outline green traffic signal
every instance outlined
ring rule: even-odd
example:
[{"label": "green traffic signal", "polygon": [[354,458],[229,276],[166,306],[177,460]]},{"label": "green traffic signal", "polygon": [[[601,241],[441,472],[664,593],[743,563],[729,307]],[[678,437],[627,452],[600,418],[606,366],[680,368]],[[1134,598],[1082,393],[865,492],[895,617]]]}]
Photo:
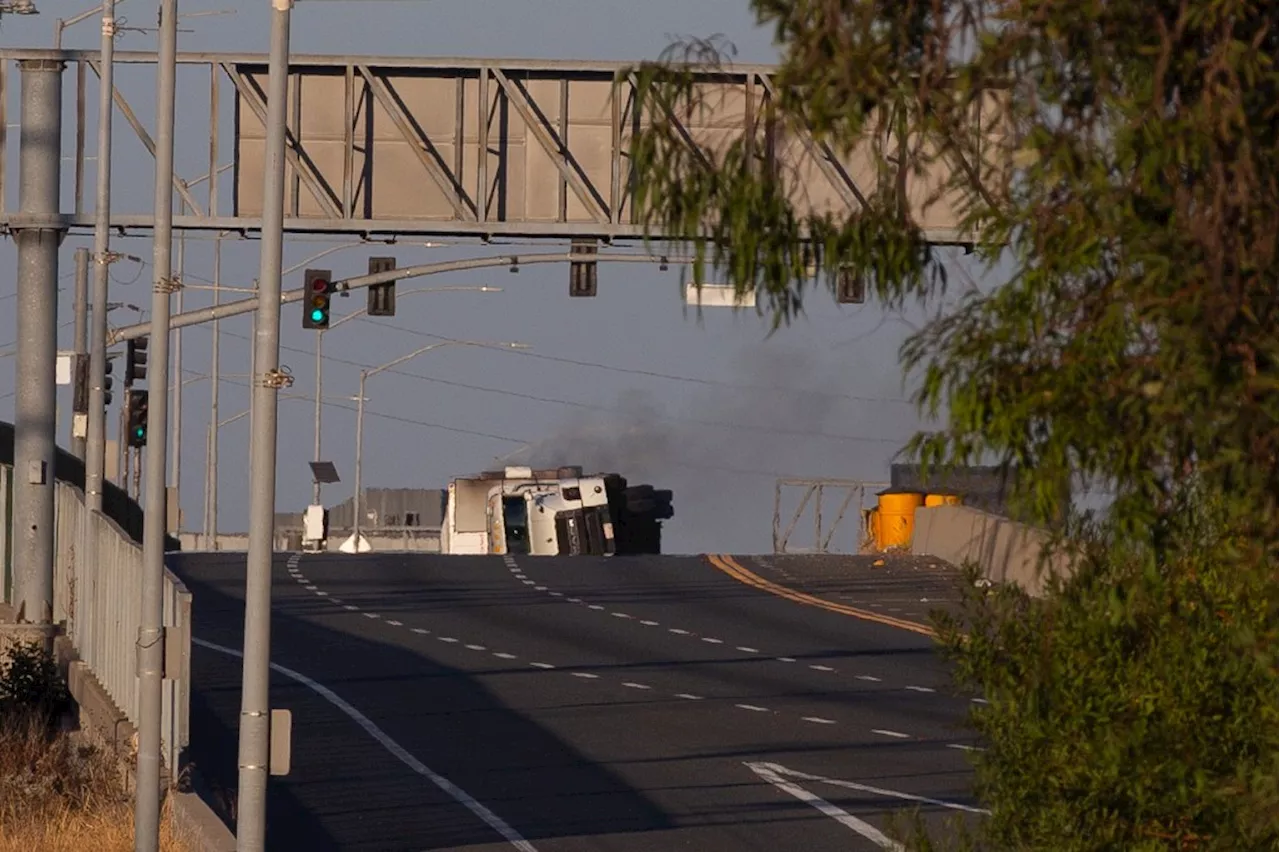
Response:
[{"label": "green traffic signal", "polygon": [[324,312],[319,309],[314,309],[311,313],[311,317],[313,322],[319,322],[323,320],[324,316]]}]

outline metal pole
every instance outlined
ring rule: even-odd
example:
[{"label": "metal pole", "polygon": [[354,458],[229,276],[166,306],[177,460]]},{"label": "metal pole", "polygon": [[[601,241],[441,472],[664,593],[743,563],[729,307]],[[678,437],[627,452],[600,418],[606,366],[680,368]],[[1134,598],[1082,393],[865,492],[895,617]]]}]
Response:
[{"label": "metal pole", "polygon": [[253,429],[250,444],[250,520],[246,584],[242,699],[240,720],[237,834],[237,852],[262,852],[265,848],[266,799],[269,765],[270,707],[269,701],[270,627],[276,472],[277,416],[279,382],[280,307],[284,209],[285,145],[291,0],[273,0],[269,62],[262,230],[259,281],[260,308],[254,343],[256,362],[252,388]]},{"label": "metal pole", "polygon": [[[208,510],[210,534],[214,542],[212,549],[217,549],[218,525],[218,493],[219,477],[218,468],[219,432],[220,356],[220,323],[216,320],[213,324],[211,398],[212,439],[210,443],[206,476],[208,484]],[[220,233],[214,244],[214,264],[213,269],[215,306],[220,302],[221,249],[222,249]]]},{"label": "metal pole", "polygon": [[136,773],[135,852],[156,852],[159,843],[163,658],[163,582],[167,519],[166,483],[170,355],[169,351],[172,281],[172,239],[177,17],[177,0],[161,0],[158,47],[154,204],[152,324],[148,414],[145,465],[143,560],[137,666],[139,685],[139,741]]},{"label": "metal pole", "polygon": [[[15,532],[12,559],[14,568],[13,601],[21,621],[47,626],[52,624],[53,608],[54,519],[54,473],[56,430],[56,380],[58,250],[64,231],[60,225],[35,225],[18,230],[17,329],[14,424],[14,497],[11,529]],[[23,214],[53,216],[59,212],[62,84],[63,62],[54,60],[20,60],[21,80],[19,207]]]},{"label": "metal pole", "polygon": [[[322,440],[321,426],[322,414],[322,371],[323,367],[322,344],[324,334],[323,330],[319,330],[316,335],[315,358],[315,377],[314,426],[314,444],[313,459],[317,462],[321,460]],[[316,479],[313,483],[313,504],[320,504],[321,492],[321,483]]]},{"label": "metal pole", "polygon": [[[75,253],[75,281],[73,307],[74,320],[73,349],[77,361],[87,353],[88,333],[88,267],[89,249],[79,246]],[[73,410],[71,428],[71,451],[81,462],[85,460],[85,445],[86,431],[82,413]]]},{"label": "metal pole", "polygon": [[[210,438],[207,446],[205,480],[206,484],[205,535],[212,537],[212,545],[207,538],[205,548],[217,550],[218,455],[220,375],[220,321],[214,320],[212,328],[211,372]],[[218,216],[218,192],[219,174],[217,165],[219,134],[215,125],[210,135],[208,194],[208,208],[211,216]],[[215,309],[221,302],[221,263],[222,231],[215,232],[213,268],[213,305]],[[210,111],[215,117],[218,113],[219,97],[219,70],[211,65],[210,72]]]},{"label": "metal pole", "polygon": [[360,372],[359,392],[357,404],[356,445],[354,469],[353,524],[353,552],[360,553],[362,502],[362,460],[365,387],[368,374],[367,369]]},{"label": "metal pole", "polygon": [[[180,327],[173,332],[173,392],[172,443],[169,468],[170,484],[175,494],[174,498],[178,508],[171,532],[176,535],[180,532],[181,502],[181,450],[183,407],[183,333]],[[176,255],[177,281],[181,286],[185,270],[185,231],[178,236]],[[175,309],[177,313],[182,313],[184,305],[184,292],[179,288],[175,300]],[[185,199],[180,204],[180,212],[185,215],[187,209]]]},{"label": "metal pole", "polygon": [[[447,261],[353,277],[334,284],[345,284],[351,291],[377,284],[444,273],[507,266],[518,266],[570,262],[581,256],[556,252],[524,255],[507,255]],[[202,324],[220,318],[253,313],[260,309],[260,296],[253,296],[212,307],[195,309],[173,318],[171,328]],[[600,255],[598,262],[661,264],[692,263],[692,258],[671,256],[661,257],[642,254]],[[149,323],[142,322],[134,325],[119,327],[110,335],[113,343],[148,335],[150,331]],[[286,304],[301,300],[307,294],[304,287],[281,293],[279,304]]]}]

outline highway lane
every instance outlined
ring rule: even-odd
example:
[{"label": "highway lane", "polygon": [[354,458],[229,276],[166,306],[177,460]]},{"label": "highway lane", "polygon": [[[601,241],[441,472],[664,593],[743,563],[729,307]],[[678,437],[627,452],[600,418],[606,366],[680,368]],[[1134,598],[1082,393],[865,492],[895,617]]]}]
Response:
[{"label": "highway lane", "polygon": [[[313,555],[277,568],[273,660],[332,689],[394,746],[464,790],[538,850],[743,849],[879,849],[874,833],[890,810],[910,803],[857,785],[963,803],[968,774],[957,723],[968,702],[944,692],[945,675],[924,637],[798,605],[751,590],[697,559],[466,559],[392,555],[349,557]],[[273,780],[272,838],[305,837],[307,849],[509,848],[485,822],[439,790],[316,692],[281,677],[280,693],[295,700],[295,744],[301,755],[290,778]],[[238,660],[198,647],[195,692],[203,712],[192,736],[199,743],[205,729],[222,731],[222,744],[197,756],[207,772],[234,788],[233,733],[238,701]],[[197,637],[239,649],[243,559],[189,556],[177,568],[195,592]],[[362,834],[371,824],[385,827],[375,837]]]}]

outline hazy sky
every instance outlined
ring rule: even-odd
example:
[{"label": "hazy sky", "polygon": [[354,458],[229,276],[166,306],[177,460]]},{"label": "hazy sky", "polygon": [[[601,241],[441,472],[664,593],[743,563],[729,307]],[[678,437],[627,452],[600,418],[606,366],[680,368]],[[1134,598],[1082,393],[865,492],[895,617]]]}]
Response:
[{"label": "hazy sky", "polygon": [[[365,429],[365,485],[440,488],[448,477],[480,471],[528,442],[545,458],[604,467],[675,491],[676,518],[667,524],[669,550],[769,551],[776,476],[886,478],[888,459],[917,423],[903,396],[896,352],[907,326],[873,304],[841,309],[826,298],[813,301],[807,318],[766,340],[767,325],[753,315],[708,309],[701,324],[683,306],[674,269],[601,266],[598,298],[570,300],[565,266],[528,267],[515,276],[501,269],[401,283],[400,287],[484,284],[506,288],[503,293],[441,293],[402,297],[392,320],[354,320],[326,336],[324,457],[335,462],[344,482],[325,489],[326,504],[350,496],[354,451],[354,402],[360,367],[383,364],[440,337],[529,343],[524,354],[448,346],[369,380]],[[313,53],[626,60],[654,57],[677,36],[722,34],[737,44],[742,62],[774,62],[770,34],[756,27],[745,0],[301,0],[294,9],[292,48]],[[283,310],[283,360],[297,380],[281,403],[278,508],[298,512],[310,499],[315,333],[301,328],[299,305]],[[200,530],[203,511],[211,334],[207,326],[185,331],[181,487],[186,529]],[[269,24],[268,0],[208,0],[180,4],[184,13],[234,12],[184,18],[179,50],[266,52]],[[191,73],[179,77],[176,170],[192,180],[207,171],[207,77]],[[246,529],[248,417],[221,428],[219,526],[224,530]],[[153,174],[150,157],[117,111],[113,204],[121,212],[150,212]],[[220,420],[247,408],[248,318],[224,321]],[[425,248],[401,244],[394,249],[350,247],[315,263],[342,277],[363,273],[370,254],[393,253],[401,266],[478,254],[476,246]],[[114,241],[113,248],[143,258],[114,265],[111,299],[150,307],[150,237]],[[54,21],[93,5],[39,0],[40,16],[5,18],[0,36],[3,47],[49,46]],[[213,250],[208,237],[195,237],[185,247],[186,308],[209,304]],[[154,125],[154,67],[120,69],[117,84],[149,130]],[[76,246],[92,246],[91,233],[68,237],[60,254],[59,347],[70,348],[73,256]],[[223,252],[223,286],[249,287],[259,271],[257,245],[227,242]],[[0,351],[12,349],[15,255],[11,240],[0,249]],[[6,190],[10,210],[16,207],[18,75],[11,65]],[[64,209],[71,209],[74,73],[65,77]],[[130,27],[155,26],[155,0],[128,0],[118,8]],[[65,47],[97,50],[99,28],[92,18],[66,31]],[[285,266],[299,263],[331,244],[310,239],[286,242]],[[154,50],[155,32],[125,31],[118,50]],[[12,367],[0,371],[0,418],[12,418]],[[223,87],[223,163],[232,151],[230,86]],[[89,74],[89,155],[96,121],[96,79]],[[62,389],[58,444],[67,445],[69,395]],[[335,301],[335,317],[364,307],[363,294]],[[121,394],[117,375],[116,403],[108,417],[113,436]],[[113,325],[135,321],[125,309],[112,314]],[[231,199],[229,173],[220,184],[224,205]],[[85,165],[90,206],[95,163]],[[284,287],[301,286],[299,272]]]}]

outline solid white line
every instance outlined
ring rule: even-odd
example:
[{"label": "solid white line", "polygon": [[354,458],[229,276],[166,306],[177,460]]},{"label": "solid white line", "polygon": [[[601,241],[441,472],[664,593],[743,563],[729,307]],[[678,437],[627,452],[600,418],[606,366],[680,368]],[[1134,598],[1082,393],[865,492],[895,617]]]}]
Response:
[{"label": "solid white line", "polygon": [[768,712],[768,708],[755,705],[745,704],[736,704],[734,707],[755,712]]},{"label": "solid white line", "polygon": [[629,688],[644,690],[648,690],[653,688],[647,685],[633,682],[623,682],[622,685]]},{"label": "solid white line", "polygon": [[907,685],[905,689],[918,692],[925,693],[932,693],[936,691],[931,688],[911,685]]},{"label": "solid white line", "polygon": [[749,762],[745,764],[758,774],[762,769],[801,780],[823,783],[847,789],[943,807],[948,809],[980,814],[990,814],[988,810],[899,791],[876,787],[855,782],[808,774],[776,763],[760,762],[755,763]]},{"label": "solid white line", "polygon": [[[354,721],[390,753],[413,771],[424,777],[476,816],[514,847],[522,852],[536,852],[536,848],[496,814],[452,782],[433,771],[393,740],[368,718],[331,690],[306,676],[275,663],[270,663],[271,669],[311,689]],[[193,637],[193,644],[236,657],[243,657],[242,652]]]},{"label": "solid white line", "polygon": [[803,721],[806,721],[819,724],[836,724],[836,721],[820,717],[807,716],[802,718]]},{"label": "solid white line", "polygon": [[556,668],[554,665],[542,662],[531,662],[530,665],[537,668],[548,670]]},{"label": "solid white line", "polygon": [[873,826],[800,786],[784,779],[781,775],[771,769],[769,764],[748,764],[746,765],[761,778],[800,801],[805,803],[860,835],[883,848],[901,852],[906,848],[890,839]]},{"label": "solid white line", "polygon": [[910,738],[911,735],[890,730],[880,729],[872,729],[871,732],[872,733],[895,738],[900,738],[905,739]]}]

